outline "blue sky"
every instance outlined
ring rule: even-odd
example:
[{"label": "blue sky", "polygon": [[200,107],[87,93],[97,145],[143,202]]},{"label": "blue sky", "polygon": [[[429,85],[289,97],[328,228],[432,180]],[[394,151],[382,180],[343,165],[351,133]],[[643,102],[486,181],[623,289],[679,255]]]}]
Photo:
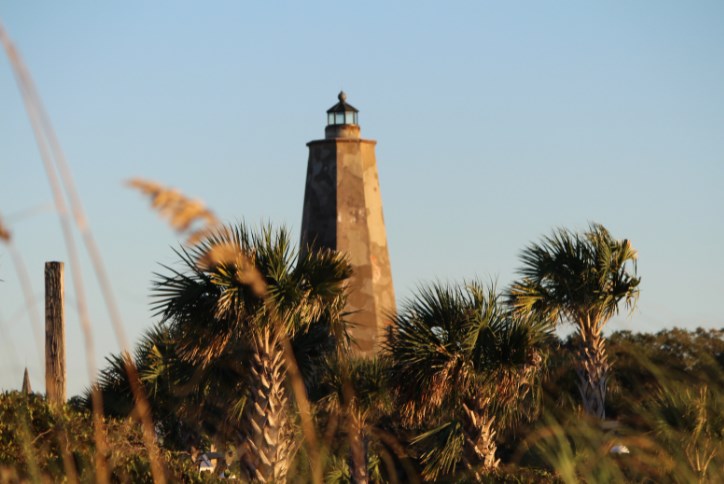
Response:
[{"label": "blue sky", "polygon": [[[652,331],[670,327],[724,327],[724,285],[724,2],[562,2],[122,2],[0,2],[0,19],[25,60],[60,139],[111,278],[129,340],[133,341],[154,322],[149,309],[149,288],[160,263],[173,264],[177,236],[148,207],[148,201],[122,185],[127,178],[143,176],[204,200],[223,220],[285,224],[298,235],[309,141],[323,137],[325,114],[342,88],[359,111],[363,137],[375,139],[390,251],[398,302],[410,295],[418,283],[431,280],[496,279],[502,288],[514,278],[521,249],[557,227],[584,229],[589,221],[605,224],[617,238],[630,238],[640,253],[639,272],[643,279],[638,311],[612,320],[610,328]],[[68,260],[51,194],[9,62],[0,55],[0,211],[31,273],[34,291],[41,302],[43,261]],[[0,247],[0,388],[19,388],[26,364],[35,388],[42,389],[43,372],[12,260],[4,247]],[[118,348],[87,257],[82,264],[94,329],[97,361]],[[68,279],[68,335],[69,394],[79,393],[88,381],[73,291]]]}]

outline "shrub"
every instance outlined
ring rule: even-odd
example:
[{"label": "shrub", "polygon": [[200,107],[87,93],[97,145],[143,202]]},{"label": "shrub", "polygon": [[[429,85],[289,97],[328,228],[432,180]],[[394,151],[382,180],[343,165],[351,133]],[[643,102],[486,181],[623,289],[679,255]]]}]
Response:
[{"label": "shrub", "polygon": [[[81,482],[94,482],[96,445],[94,440],[92,418],[89,412],[67,405],[57,408],[51,407],[43,397],[37,394],[25,395],[19,392],[0,393],[0,482],[30,479],[36,482],[43,481],[59,482],[75,474]],[[139,425],[131,419],[104,419],[108,449],[106,456],[111,473],[111,479],[115,482],[152,482],[149,460],[143,442]],[[200,480],[187,453],[164,451],[161,456],[170,481],[192,482]]]}]

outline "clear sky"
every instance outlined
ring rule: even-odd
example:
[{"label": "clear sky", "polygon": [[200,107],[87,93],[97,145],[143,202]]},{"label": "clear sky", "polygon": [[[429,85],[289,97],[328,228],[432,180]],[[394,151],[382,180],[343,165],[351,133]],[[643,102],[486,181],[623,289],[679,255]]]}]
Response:
[{"label": "clear sky", "polygon": [[[610,328],[650,332],[669,327],[723,327],[724,290],[724,1],[607,2],[552,1],[384,2],[169,2],[48,2],[0,0],[0,17],[31,72],[67,156],[94,233],[111,277],[129,340],[134,341],[155,322],[149,310],[149,288],[160,263],[173,264],[177,235],[148,207],[148,201],[122,184],[132,176],[167,184],[205,201],[223,220],[270,221],[299,232],[308,151],[305,142],[323,137],[326,112],[342,88],[359,111],[363,137],[375,139],[392,267],[398,301],[410,295],[418,283],[431,280],[496,279],[502,288],[513,279],[522,248],[559,226],[582,230],[591,221],[605,224],[617,238],[629,238],[640,252],[641,295],[637,312],[615,318]],[[44,260],[68,260],[48,183],[8,60],[0,54],[0,211],[30,272],[41,315]],[[43,389],[43,370],[10,254],[0,245],[0,389],[19,388],[27,364],[34,388]],[[79,393],[88,381],[73,291],[68,273],[67,334],[70,395]],[[119,349],[86,256],[83,261],[98,360]]]}]

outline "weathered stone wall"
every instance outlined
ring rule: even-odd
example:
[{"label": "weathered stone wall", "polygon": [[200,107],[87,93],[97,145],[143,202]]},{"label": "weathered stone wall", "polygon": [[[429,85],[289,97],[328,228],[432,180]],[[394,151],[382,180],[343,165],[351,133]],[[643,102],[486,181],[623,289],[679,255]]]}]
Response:
[{"label": "weathered stone wall", "polygon": [[307,171],[301,233],[301,242],[300,249],[305,250],[307,246],[312,244],[319,247],[325,247],[335,249],[337,244],[336,238],[337,201],[336,196],[337,188],[336,145],[332,143],[308,143],[310,151]]},{"label": "weathered stone wall", "polygon": [[318,246],[331,248],[347,253],[354,272],[349,284],[350,293],[347,309],[350,313],[351,331],[358,352],[365,355],[372,355],[378,350],[390,321],[389,314],[395,311],[395,302],[375,155],[375,141],[359,139],[359,128],[345,138],[332,137],[340,133],[327,132],[328,139],[309,142],[309,157],[302,226],[301,247],[314,243]]},{"label": "weathered stone wall", "polygon": [[381,194],[375,154],[375,143],[361,144],[364,179],[367,225],[369,241],[368,247],[372,272],[371,281],[374,291],[376,316],[378,321],[377,328],[376,346],[382,342],[391,323],[390,319],[391,313],[396,312],[395,298],[383,211]]}]

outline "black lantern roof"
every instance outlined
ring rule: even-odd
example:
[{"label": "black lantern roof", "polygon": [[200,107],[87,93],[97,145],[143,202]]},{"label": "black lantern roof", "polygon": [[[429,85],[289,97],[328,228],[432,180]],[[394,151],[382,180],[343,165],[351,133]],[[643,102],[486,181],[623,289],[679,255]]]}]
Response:
[{"label": "black lantern roof", "polygon": [[351,105],[346,102],[346,94],[342,90],[338,96],[339,102],[330,108],[327,112],[328,113],[352,112],[356,113],[359,111]]}]

